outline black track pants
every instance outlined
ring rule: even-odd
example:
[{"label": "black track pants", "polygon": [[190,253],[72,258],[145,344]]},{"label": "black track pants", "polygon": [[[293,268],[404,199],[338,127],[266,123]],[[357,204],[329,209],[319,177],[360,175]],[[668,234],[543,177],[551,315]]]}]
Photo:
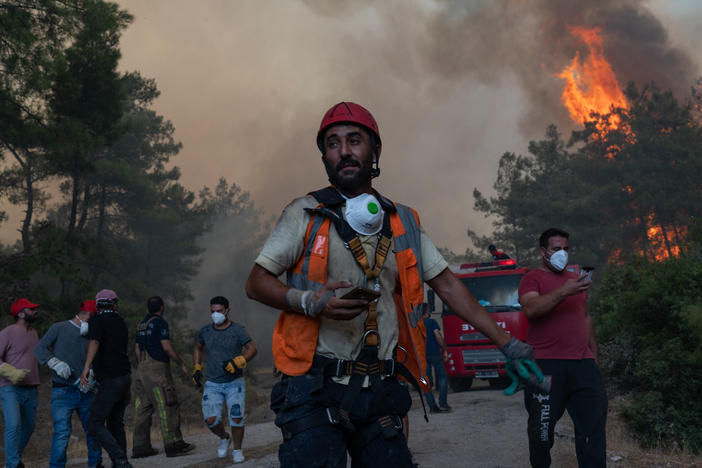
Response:
[{"label": "black track pants", "polygon": [[606,438],[605,429],[608,403],[600,373],[594,359],[572,360],[546,359],[537,361],[544,374],[552,376],[552,385],[550,393],[542,393],[538,391],[524,390],[525,405],[529,414],[527,431],[529,439],[530,461],[533,468],[545,468],[551,465],[550,450],[554,442],[554,427],[566,409],[574,423],[576,452],[579,468],[606,468]]}]

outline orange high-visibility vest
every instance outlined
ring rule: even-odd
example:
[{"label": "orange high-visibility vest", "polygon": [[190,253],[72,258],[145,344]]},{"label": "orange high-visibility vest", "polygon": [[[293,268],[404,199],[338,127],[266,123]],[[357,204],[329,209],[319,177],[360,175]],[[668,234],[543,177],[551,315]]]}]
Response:
[{"label": "orange high-visibility vest", "polygon": [[[395,203],[396,212],[389,213],[392,232],[399,279],[399,283],[393,293],[399,327],[398,342],[397,359],[407,367],[425,392],[429,391],[426,375],[426,331],[422,320],[424,299],[419,219],[417,213],[411,208]],[[318,338],[320,318],[311,318],[297,312],[282,310],[273,333],[272,347],[276,368],[288,375],[297,376],[307,372],[312,364]],[[312,215],[306,231],[303,254],[296,264],[287,272],[287,284],[298,289],[307,290],[318,290],[326,283],[329,248],[329,231],[332,220],[320,215]]]}]

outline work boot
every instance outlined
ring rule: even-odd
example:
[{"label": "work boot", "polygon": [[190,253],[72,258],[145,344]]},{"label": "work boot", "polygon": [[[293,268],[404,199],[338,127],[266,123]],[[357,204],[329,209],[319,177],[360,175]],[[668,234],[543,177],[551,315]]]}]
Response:
[{"label": "work boot", "polygon": [[148,446],[142,446],[140,447],[134,447],[132,453],[132,458],[143,458],[153,456],[158,454],[158,449]]},{"label": "work boot", "polygon": [[132,464],[131,465],[126,457],[124,458],[115,460],[113,467],[114,468],[134,468]]},{"label": "work boot", "polygon": [[195,444],[191,444],[181,440],[175,443],[171,446],[166,446],[165,451],[167,457],[174,457],[186,455],[190,452],[195,449]]}]

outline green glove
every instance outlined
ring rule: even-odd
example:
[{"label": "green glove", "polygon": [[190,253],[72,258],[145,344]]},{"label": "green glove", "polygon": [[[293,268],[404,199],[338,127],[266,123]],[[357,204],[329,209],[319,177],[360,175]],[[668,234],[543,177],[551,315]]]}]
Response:
[{"label": "green glove", "polygon": [[551,376],[544,376],[541,370],[535,362],[527,359],[520,359],[516,361],[509,361],[506,366],[506,371],[508,375],[512,380],[511,384],[503,393],[508,396],[512,395],[523,388],[527,385],[532,386],[541,391],[549,393],[551,385]]},{"label": "green glove", "polygon": [[0,376],[4,377],[10,381],[14,385],[22,381],[27,375],[31,371],[24,369],[18,369],[11,365],[7,363],[3,363],[0,367]]}]

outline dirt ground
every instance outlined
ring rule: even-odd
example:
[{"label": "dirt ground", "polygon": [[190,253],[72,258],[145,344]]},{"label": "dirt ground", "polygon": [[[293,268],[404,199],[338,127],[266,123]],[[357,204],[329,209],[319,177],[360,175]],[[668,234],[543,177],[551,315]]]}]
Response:
[{"label": "dirt ground", "polygon": [[[469,392],[449,393],[449,403],[453,409],[451,413],[430,414],[427,424],[415,391],[413,408],[409,414],[410,428],[409,445],[416,463],[422,468],[470,467],[481,468],[529,467],[526,433],[526,417],[521,394],[506,398],[500,390],[491,390],[486,383],[478,381]],[[269,394],[275,379],[268,370],[260,370],[247,380],[247,423],[244,444],[245,463],[237,466],[278,468],[277,449],[281,439],[280,432],[273,424],[273,413],[267,408]],[[219,440],[203,426],[200,414],[198,391],[183,384],[182,391],[183,432],[187,441],[198,445],[191,455],[168,459],[163,454],[161,438],[156,427],[152,433],[153,445],[162,451],[157,456],[131,461],[136,468],[154,467],[185,468],[199,468],[232,466],[231,458],[218,459],[215,452]],[[702,466],[702,458],[643,451],[631,441],[612,408],[608,422],[608,466],[617,468]],[[45,398],[37,418],[37,429],[25,452],[24,461],[27,468],[48,466],[51,430],[48,402]],[[577,466],[574,451],[572,424],[565,415],[556,428],[557,438],[552,452],[553,468]],[[70,446],[68,467],[75,468],[86,466],[84,438],[79,422],[74,419],[74,435]],[[131,415],[127,414],[125,419],[128,431],[131,427]],[[110,466],[109,461],[104,453],[105,465]],[[131,446],[131,434],[127,445]]]}]

